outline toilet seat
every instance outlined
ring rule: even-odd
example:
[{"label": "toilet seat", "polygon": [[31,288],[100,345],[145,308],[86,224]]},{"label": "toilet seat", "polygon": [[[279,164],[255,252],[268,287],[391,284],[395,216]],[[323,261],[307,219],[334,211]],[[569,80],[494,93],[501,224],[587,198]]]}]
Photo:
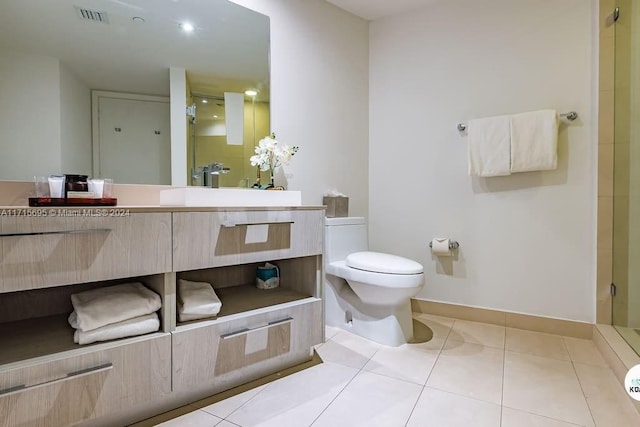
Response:
[{"label": "toilet seat", "polygon": [[423,266],[417,262],[409,259],[394,255],[383,253],[370,251],[354,252],[346,257],[345,263],[348,267],[369,272],[377,273],[401,275],[408,274],[419,274],[423,273]]},{"label": "toilet seat", "polygon": [[373,286],[389,288],[420,288],[424,282],[424,275],[422,272],[415,274],[396,274],[382,273],[363,270],[347,266],[345,261],[330,262],[326,267],[326,273],[340,277],[348,281],[354,281]]}]

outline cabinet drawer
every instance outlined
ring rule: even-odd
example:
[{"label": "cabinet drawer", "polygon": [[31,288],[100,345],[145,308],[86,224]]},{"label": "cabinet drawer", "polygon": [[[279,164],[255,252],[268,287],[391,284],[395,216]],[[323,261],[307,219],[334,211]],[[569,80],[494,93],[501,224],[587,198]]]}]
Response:
[{"label": "cabinet drawer", "polygon": [[322,341],[322,301],[314,298],[310,298],[297,303],[292,303],[289,307],[276,309],[267,312],[218,323],[205,322],[201,325],[193,325],[179,329],[173,333],[172,343],[173,359],[173,384],[175,390],[188,390],[204,383],[214,383],[219,391],[267,375],[292,364],[310,359],[310,348]]},{"label": "cabinet drawer", "polygon": [[171,388],[170,378],[171,366],[170,354],[171,336],[166,334],[111,348],[20,368],[0,371],[0,426],[62,426],[124,410],[142,402],[168,394]]},{"label": "cabinet drawer", "polygon": [[88,215],[72,217],[5,217],[0,219],[0,292],[6,292],[84,282],[96,281],[166,272],[171,271],[171,213],[133,213],[124,217],[97,217]]},{"label": "cabinet drawer", "polygon": [[174,271],[181,271],[227,265],[266,261],[281,258],[290,258],[321,254],[323,249],[323,230],[324,210],[290,210],[288,211],[248,211],[226,212],[181,212],[173,214],[174,239],[173,246]]}]

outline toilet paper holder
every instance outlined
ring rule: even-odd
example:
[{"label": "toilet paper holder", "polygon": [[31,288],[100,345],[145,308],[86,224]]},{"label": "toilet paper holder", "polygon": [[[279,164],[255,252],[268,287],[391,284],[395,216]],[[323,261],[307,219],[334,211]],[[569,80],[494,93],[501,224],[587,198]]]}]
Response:
[{"label": "toilet paper holder", "polygon": [[[458,245],[460,244],[456,241],[451,240],[449,243],[449,249],[451,250],[458,249],[460,245]],[[431,249],[433,245],[431,240],[428,245]]]}]

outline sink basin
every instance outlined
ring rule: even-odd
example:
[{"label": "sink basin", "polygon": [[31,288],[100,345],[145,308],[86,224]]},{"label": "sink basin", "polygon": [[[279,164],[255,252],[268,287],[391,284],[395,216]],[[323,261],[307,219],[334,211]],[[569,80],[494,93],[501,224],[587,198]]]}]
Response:
[{"label": "sink basin", "polygon": [[239,188],[219,188],[197,187],[184,187],[180,188],[174,188],[160,191],[160,206],[213,207],[275,207],[301,206],[301,191],[293,191],[262,190]]}]

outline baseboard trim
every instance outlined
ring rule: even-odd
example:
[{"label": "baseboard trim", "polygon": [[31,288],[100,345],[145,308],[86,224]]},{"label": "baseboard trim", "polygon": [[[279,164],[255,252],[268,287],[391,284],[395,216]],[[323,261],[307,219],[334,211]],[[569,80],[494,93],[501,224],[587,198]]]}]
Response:
[{"label": "baseboard trim", "polygon": [[486,323],[515,328],[585,339],[592,339],[593,333],[593,324],[583,322],[516,313],[497,310],[418,299],[411,299],[413,312],[437,315],[452,318]]}]

